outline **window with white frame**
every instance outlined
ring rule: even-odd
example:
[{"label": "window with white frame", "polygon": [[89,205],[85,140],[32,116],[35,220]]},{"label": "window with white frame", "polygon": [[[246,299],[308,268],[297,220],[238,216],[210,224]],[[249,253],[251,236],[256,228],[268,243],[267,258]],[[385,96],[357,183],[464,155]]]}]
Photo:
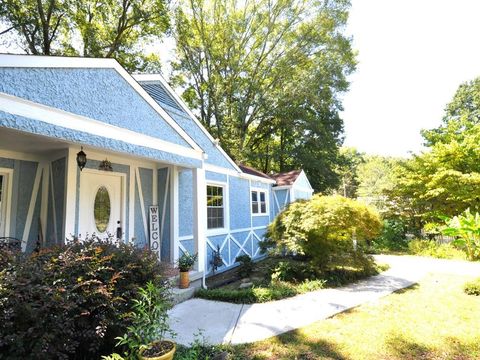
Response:
[{"label": "window with white frame", "polygon": [[265,215],[267,214],[267,200],[266,191],[260,190],[252,190],[251,192],[251,196],[252,214],[256,214]]},{"label": "window with white frame", "polygon": [[225,219],[224,218],[224,190],[223,186],[213,185],[207,185],[207,229],[213,229],[224,228]]}]

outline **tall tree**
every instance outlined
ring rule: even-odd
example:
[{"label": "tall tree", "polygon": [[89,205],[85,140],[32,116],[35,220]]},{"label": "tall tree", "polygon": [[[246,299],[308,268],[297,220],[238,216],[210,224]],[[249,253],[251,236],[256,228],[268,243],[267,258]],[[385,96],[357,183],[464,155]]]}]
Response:
[{"label": "tall tree", "polygon": [[152,62],[159,60],[149,54],[145,56],[143,46],[150,40],[159,38],[169,29],[170,21],[166,0],[2,0],[0,4],[0,20],[8,25],[2,34],[13,33],[21,46],[27,53],[49,55],[77,55],[93,57],[114,57],[125,67],[129,70],[142,70]]},{"label": "tall tree", "polygon": [[342,32],[348,16],[349,1],[285,0],[240,1],[236,0],[184,0],[176,12],[177,60],[174,64],[174,83],[184,90],[183,96],[192,108],[196,108],[202,122],[234,159],[248,163],[266,171],[283,171],[295,167],[304,167],[317,190],[322,190],[338,180],[332,168],[338,156],[338,148],[342,141],[343,123],[339,115],[341,104],[337,96],[348,88],[346,77],[356,66],[349,39]]}]

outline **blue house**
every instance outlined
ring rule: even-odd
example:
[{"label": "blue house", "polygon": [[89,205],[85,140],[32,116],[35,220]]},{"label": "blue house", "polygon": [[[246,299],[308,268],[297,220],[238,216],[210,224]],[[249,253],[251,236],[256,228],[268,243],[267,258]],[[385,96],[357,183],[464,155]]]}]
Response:
[{"label": "blue house", "polygon": [[74,236],[84,238],[89,234],[114,234],[123,241],[151,247],[162,261],[174,262],[182,252],[198,253],[198,263],[195,270],[198,278],[210,273],[212,253],[219,249],[225,269],[234,265],[236,256],[244,254],[259,257],[259,245],[267,226],[280,209],[278,197],[274,195],[276,180],[251,168],[237,165],[221,148],[160,75],[129,75],[114,59],[72,58],[0,54],[0,237],[10,236],[21,240],[22,250],[31,252],[38,242],[43,246],[63,243]]}]

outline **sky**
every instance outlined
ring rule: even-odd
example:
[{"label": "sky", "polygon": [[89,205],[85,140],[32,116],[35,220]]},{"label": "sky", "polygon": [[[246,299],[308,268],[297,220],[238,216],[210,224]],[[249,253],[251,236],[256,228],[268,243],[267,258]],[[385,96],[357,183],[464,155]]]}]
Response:
[{"label": "sky", "polygon": [[460,84],[480,76],[480,0],[353,0],[346,33],[353,36],[353,46],[358,52],[358,64],[356,72],[350,77],[351,85],[350,90],[343,98],[344,111],[342,115],[345,122],[345,145],[355,147],[360,151],[370,154],[404,156],[422,151],[422,138],[419,130],[439,127],[445,106],[451,99]]}]

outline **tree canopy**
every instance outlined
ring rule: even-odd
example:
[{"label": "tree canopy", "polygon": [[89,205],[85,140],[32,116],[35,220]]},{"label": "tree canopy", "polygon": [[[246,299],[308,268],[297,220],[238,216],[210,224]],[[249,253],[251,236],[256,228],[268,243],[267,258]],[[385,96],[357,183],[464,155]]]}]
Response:
[{"label": "tree canopy", "polygon": [[342,33],[348,16],[349,1],[277,0],[244,1],[230,0],[184,0],[176,11],[174,32],[177,44],[177,60],[174,64],[174,83],[184,90],[183,97],[192,108],[197,109],[200,120],[235,160],[249,164],[266,172],[287,170],[303,166],[317,190],[322,190],[336,183],[338,178],[333,169],[338,157],[338,147],[342,143],[343,123],[338,111],[342,110],[339,95],[348,89],[346,76],[355,69],[355,58],[350,39]]},{"label": "tree canopy", "polygon": [[7,27],[0,35],[13,34],[13,38],[26,53],[38,55],[77,55],[91,57],[114,57],[126,68],[131,71],[142,70],[153,65],[158,62],[158,56],[145,53],[144,45],[150,40],[159,38],[170,28],[170,20],[166,0],[2,0],[0,4],[0,20],[5,23]]}]

